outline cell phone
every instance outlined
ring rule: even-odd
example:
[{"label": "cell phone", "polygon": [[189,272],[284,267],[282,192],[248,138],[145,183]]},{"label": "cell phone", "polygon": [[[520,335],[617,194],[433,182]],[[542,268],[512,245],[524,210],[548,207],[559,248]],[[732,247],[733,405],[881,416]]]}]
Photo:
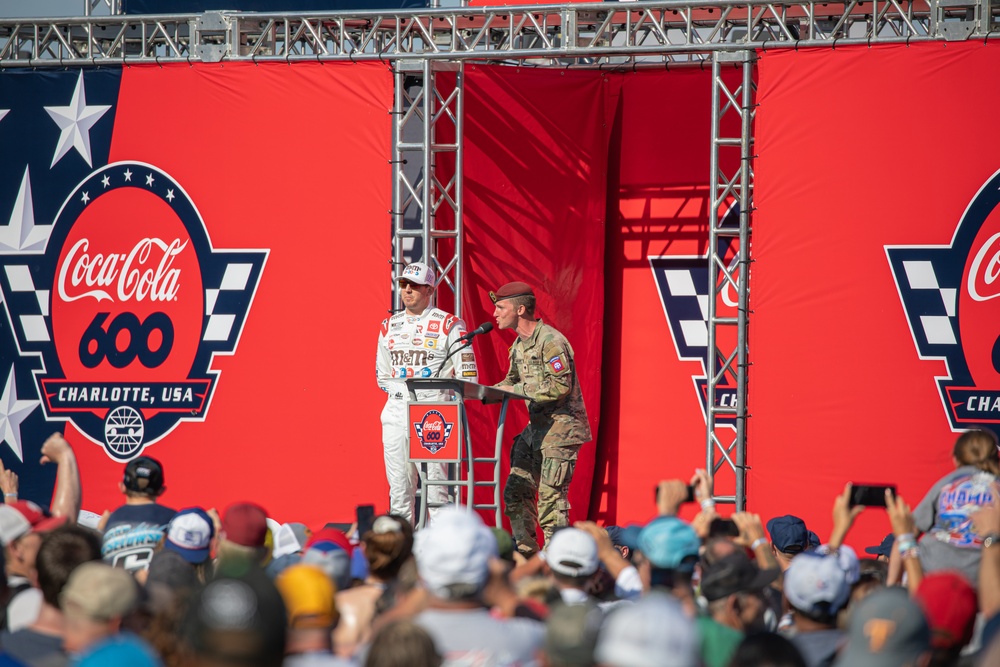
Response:
[{"label": "cell phone", "polygon": [[375,514],[374,505],[358,505],[356,508],[356,514],[357,534],[359,539],[364,536],[367,532],[371,530],[375,519]]},{"label": "cell phone", "polygon": [[896,495],[896,485],[868,485],[852,483],[849,505],[852,507],[857,506],[882,507],[886,507],[885,493],[887,489],[891,490],[892,496]]},{"label": "cell phone", "polygon": [[711,521],[709,528],[709,538],[718,537],[738,537],[740,532],[734,521],[730,519],[716,518]]}]

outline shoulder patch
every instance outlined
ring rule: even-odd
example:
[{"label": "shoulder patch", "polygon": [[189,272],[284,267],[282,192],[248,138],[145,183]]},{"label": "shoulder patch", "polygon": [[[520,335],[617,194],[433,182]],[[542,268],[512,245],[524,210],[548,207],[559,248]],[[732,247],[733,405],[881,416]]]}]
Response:
[{"label": "shoulder patch", "polygon": [[453,315],[448,314],[444,320],[442,326],[442,332],[447,335],[455,325],[461,321]]},{"label": "shoulder patch", "polygon": [[388,333],[388,324],[389,322],[388,317],[381,322],[380,331],[381,329],[381,335],[384,336]]},{"label": "shoulder patch", "polygon": [[559,373],[565,370],[566,366],[563,361],[561,354],[557,356],[553,357],[546,362],[554,372]]}]

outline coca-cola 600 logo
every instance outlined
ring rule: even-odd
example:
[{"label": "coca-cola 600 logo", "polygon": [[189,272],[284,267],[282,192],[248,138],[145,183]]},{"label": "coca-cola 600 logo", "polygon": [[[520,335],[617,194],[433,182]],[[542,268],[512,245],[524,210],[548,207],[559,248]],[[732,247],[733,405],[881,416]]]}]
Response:
[{"label": "coca-cola 600 logo", "polygon": [[1000,170],[987,180],[972,199],[958,223],[951,244],[938,246],[886,246],[888,259],[920,358],[945,360],[947,375],[936,378],[950,426],[956,431],[976,427],[990,428],[1000,434],[1000,298],[1000,220],[1000,174]]},{"label": "coca-cola 600 logo", "polygon": [[118,460],[133,459],[144,447],[164,437],[182,420],[204,420],[219,373],[210,369],[213,355],[234,353],[267,257],[267,250],[214,250],[201,216],[183,188],[161,169],[139,162],[119,162],[97,170],[75,188],[58,213],[44,247],[1,256],[0,286],[21,355],[34,354],[42,358],[42,369],[34,373],[46,419],[68,420]]}]

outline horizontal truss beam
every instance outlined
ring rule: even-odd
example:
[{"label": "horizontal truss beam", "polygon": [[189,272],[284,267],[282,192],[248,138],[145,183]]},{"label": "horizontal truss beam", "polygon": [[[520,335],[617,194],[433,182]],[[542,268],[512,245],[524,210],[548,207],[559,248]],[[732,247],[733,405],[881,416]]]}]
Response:
[{"label": "horizontal truss beam", "polygon": [[196,15],[103,16],[57,19],[0,19],[0,67],[151,62],[303,61],[439,59],[444,60],[518,61],[543,65],[589,66],[644,62],[702,62],[718,51],[988,38],[1000,30],[1000,8],[994,8],[991,0],[880,0],[833,3],[712,0],[697,2],[670,0],[664,2],[604,3],[487,8],[481,7],[300,15],[212,12]]}]

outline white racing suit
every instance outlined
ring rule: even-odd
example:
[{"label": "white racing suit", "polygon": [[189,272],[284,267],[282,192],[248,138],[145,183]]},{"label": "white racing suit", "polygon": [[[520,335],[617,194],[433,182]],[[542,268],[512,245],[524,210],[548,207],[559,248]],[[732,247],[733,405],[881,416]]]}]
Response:
[{"label": "white racing suit", "polygon": [[[452,355],[445,362],[445,356],[465,343],[458,341],[466,333],[464,321],[438,308],[427,308],[420,316],[411,316],[402,311],[383,321],[378,341],[376,364],[378,386],[389,395],[381,416],[386,474],[390,488],[390,512],[414,522],[414,498],[417,476],[416,466],[408,462],[409,432],[407,403],[409,395],[404,379],[408,377],[453,377],[474,382],[478,381],[476,361],[471,346]],[[429,505],[448,503],[448,487],[444,485],[428,485],[426,496]],[[421,390],[417,395],[418,400],[439,401],[451,399],[450,392]],[[447,479],[444,464],[427,464],[427,478],[433,480]]]}]

